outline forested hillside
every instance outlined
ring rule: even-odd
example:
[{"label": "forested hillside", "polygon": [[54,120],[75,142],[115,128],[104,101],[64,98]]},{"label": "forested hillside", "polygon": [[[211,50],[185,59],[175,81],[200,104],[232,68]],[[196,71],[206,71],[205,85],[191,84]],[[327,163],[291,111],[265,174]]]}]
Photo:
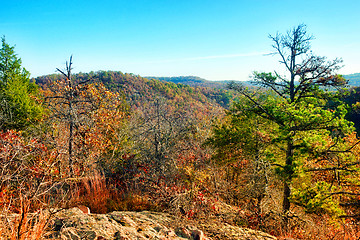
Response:
[{"label": "forested hillside", "polygon": [[[173,104],[178,105],[183,105],[184,107],[202,112],[206,109],[214,109],[218,112],[220,106],[226,109],[229,109],[231,102],[238,100],[239,94],[229,89],[228,86],[230,82],[214,82],[205,80],[198,77],[189,76],[183,77],[150,77],[146,78],[136,75],[119,72],[109,71],[98,71],[100,72],[83,73],[75,74],[74,77],[79,80],[84,81],[90,79],[94,82],[101,82],[110,90],[124,94],[127,102],[134,107],[145,104],[157,97],[163,97]],[[358,104],[359,98],[360,100],[358,87],[352,87],[348,96],[343,97],[349,107],[347,119],[353,122],[357,132],[360,132],[360,113]],[[58,81],[62,78],[60,74],[54,74],[45,76],[37,77],[34,81],[41,86],[45,87],[49,83],[53,81]],[[348,80],[350,86],[356,86],[357,73],[352,75],[344,75],[344,78]],[[246,82],[245,86],[250,86]]]},{"label": "forested hillside", "polygon": [[208,84],[209,81],[205,79],[195,76],[187,76],[169,77],[160,77],[150,76],[146,76],[146,78],[151,79],[156,79],[162,81],[177,83],[179,83],[191,86],[203,86],[207,84]]},{"label": "forested hillside", "polygon": [[[225,108],[229,108],[231,101],[235,99],[238,94],[223,88],[214,88],[203,86],[191,86],[187,79],[186,82],[178,81],[178,83],[170,81],[161,81],[154,79],[143,78],[141,76],[119,72],[109,71],[100,71],[96,72],[75,74],[74,77],[80,81],[86,81],[90,79],[94,82],[102,82],[108,89],[125,95],[127,101],[131,104],[143,104],[152,100],[157,97],[161,97],[165,98],[174,104],[179,105],[185,104],[191,109],[192,104],[205,107],[208,107],[212,105],[216,106],[219,105]],[[53,81],[58,81],[62,76],[58,74],[53,74],[36,78],[35,80],[41,87]]]}]

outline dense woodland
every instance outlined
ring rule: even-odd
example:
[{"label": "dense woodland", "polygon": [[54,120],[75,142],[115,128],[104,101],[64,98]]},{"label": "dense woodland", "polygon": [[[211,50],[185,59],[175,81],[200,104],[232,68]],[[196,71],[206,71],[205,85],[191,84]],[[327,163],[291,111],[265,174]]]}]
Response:
[{"label": "dense woodland", "polygon": [[[0,52],[0,205],[1,213],[0,236],[12,239],[40,239],[46,231],[54,209],[85,205],[96,213],[125,210],[138,211],[145,210],[170,212],[186,220],[197,221],[209,219],[264,231],[276,236],[311,239],[358,239],[360,230],[360,142],[358,138],[360,106],[359,88],[349,86],[347,76],[338,75],[342,59],[329,60],[313,54],[310,47],[313,37],[306,32],[306,26],[300,25],[283,34],[270,35],[270,40],[280,64],[285,68],[285,74],[254,72],[251,81],[245,84],[240,82],[210,83],[198,77],[156,78],[152,77],[144,78],[133,74],[111,71],[102,71],[72,74],[72,69],[76,62],[71,57],[65,66],[58,66],[57,73],[32,79],[11,45],[3,37]],[[353,73],[352,82],[357,77]],[[18,212],[17,217],[9,217]]]}]

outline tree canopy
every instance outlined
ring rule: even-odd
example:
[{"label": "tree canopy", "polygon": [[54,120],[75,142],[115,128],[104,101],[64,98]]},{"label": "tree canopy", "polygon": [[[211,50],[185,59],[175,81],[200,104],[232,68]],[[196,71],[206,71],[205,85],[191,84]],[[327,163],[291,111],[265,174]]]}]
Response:
[{"label": "tree canopy", "polygon": [[[280,57],[279,63],[285,68],[283,75],[276,71],[272,73],[254,72],[252,82],[260,87],[257,91],[250,91],[240,84],[231,83],[229,87],[241,93],[247,100],[241,105],[235,105],[230,114],[236,117],[251,112],[265,121],[270,123],[267,128],[258,129],[266,132],[270,139],[273,154],[268,155],[268,159],[276,169],[283,182],[283,212],[285,221],[290,209],[291,198],[296,202],[296,197],[292,197],[292,193],[299,193],[298,189],[303,189],[309,187],[302,184],[309,177],[308,173],[326,169],[331,171],[335,174],[345,175],[350,170],[347,164],[356,165],[355,158],[340,156],[352,148],[346,144],[344,138],[354,130],[351,122],[345,120],[346,108],[345,104],[339,100],[339,96],[345,92],[341,89],[346,86],[346,80],[335,72],[341,67],[342,59],[336,59],[328,62],[325,57],[320,57],[313,54],[310,44],[313,37],[307,33],[305,25],[301,24],[284,34],[269,35],[273,43],[274,55]],[[334,185],[335,179],[330,177],[329,184],[322,184],[322,181],[310,183],[322,189],[307,199],[307,203],[313,201],[316,194],[322,191],[323,196],[317,199],[318,210],[328,210],[335,214],[335,210],[329,210],[329,205],[327,201],[332,200],[331,193],[335,189]],[[229,137],[232,135],[220,135],[216,133],[215,138]],[[314,166],[321,161],[326,165],[318,168]],[[231,124],[237,123],[233,120]]]},{"label": "tree canopy", "polygon": [[21,66],[21,59],[15,54],[14,47],[7,44],[4,36],[2,39],[2,46],[0,50],[0,125],[0,129],[4,130],[9,129],[17,129],[21,130],[34,123],[40,120],[43,114],[43,110],[41,106],[41,103],[37,85],[30,81],[30,74],[26,69]]}]

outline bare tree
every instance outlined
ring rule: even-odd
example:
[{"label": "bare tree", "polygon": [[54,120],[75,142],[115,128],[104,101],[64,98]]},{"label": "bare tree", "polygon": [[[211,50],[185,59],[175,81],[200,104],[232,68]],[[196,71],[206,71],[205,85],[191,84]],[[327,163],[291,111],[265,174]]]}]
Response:
[{"label": "bare tree", "polygon": [[72,55],[69,62],[66,62],[66,66],[65,70],[57,69],[57,71],[61,73],[64,78],[61,82],[52,83],[49,87],[50,93],[46,98],[48,105],[52,111],[52,118],[66,123],[68,127],[68,137],[67,144],[68,163],[70,170],[70,175],[74,175],[73,163],[74,165],[74,138],[76,134],[76,130],[82,125],[87,123],[89,119],[89,113],[98,108],[92,96],[86,93],[88,83],[89,83],[94,79],[90,78],[84,81],[79,81],[72,78]]},{"label": "bare tree", "polygon": [[142,157],[146,163],[151,164],[153,173],[157,176],[166,176],[176,168],[176,157],[180,150],[185,150],[186,146],[185,139],[191,134],[194,129],[193,121],[191,119],[186,113],[172,109],[173,107],[166,103],[165,99],[157,98],[147,106],[139,112],[139,116],[135,132],[135,141],[138,142],[138,149]]}]

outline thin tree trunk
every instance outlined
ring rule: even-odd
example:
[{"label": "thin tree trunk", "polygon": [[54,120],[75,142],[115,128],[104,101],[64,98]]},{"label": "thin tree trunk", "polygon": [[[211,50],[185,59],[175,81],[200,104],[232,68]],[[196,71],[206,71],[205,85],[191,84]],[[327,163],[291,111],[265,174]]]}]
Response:
[{"label": "thin tree trunk", "polygon": [[73,106],[73,99],[74,95],[73,91],[71,75],[71,58],[70,61],[68,68],[67,66],[67,71],[68,77],[67,75],[69,90],[70,90],[69,103],[69,127],[69,147],[68,151],[69,155],[69,160],[70,176],[73,176],[74,173],[73,168],[73,158],[72,160],[73,155],[73,151],[72,147],[73,143],[73,137],[74,119],[75,121],[73,114],[74,113]]},{"label": "thin tree trunk", "polygon": [[73,123],[72,119],[70,119],[69,136],[69,143],[68,150],[69,158],[68,162],[70,170],[70,175],[73,176],[73,166],[72,151],[73,135]]},{"label": "thin tree trunk", "polygon": [[288,139],[288,143],[286,155],[286,159],[285,168],[286,178],[284,179],[283,196],[283,210],[282,208],[284,218],[284,222],[286,225],[288,220],[287,215],[290,209],[290,200],[289,200],[291,193],[290,185],[293,175],[294,172],[292,168],[293,162],[293,156],[294,152],[293,151],[294,147],[292,138]]},{"label": "thin tree trunk", "polygon": [[284,219],[287,223],[287,218],[286,216],[290,208],[290,203],[289,199],[291,192],[289,185],[287,181],[284,182],[283,193],[283,211]]}]

